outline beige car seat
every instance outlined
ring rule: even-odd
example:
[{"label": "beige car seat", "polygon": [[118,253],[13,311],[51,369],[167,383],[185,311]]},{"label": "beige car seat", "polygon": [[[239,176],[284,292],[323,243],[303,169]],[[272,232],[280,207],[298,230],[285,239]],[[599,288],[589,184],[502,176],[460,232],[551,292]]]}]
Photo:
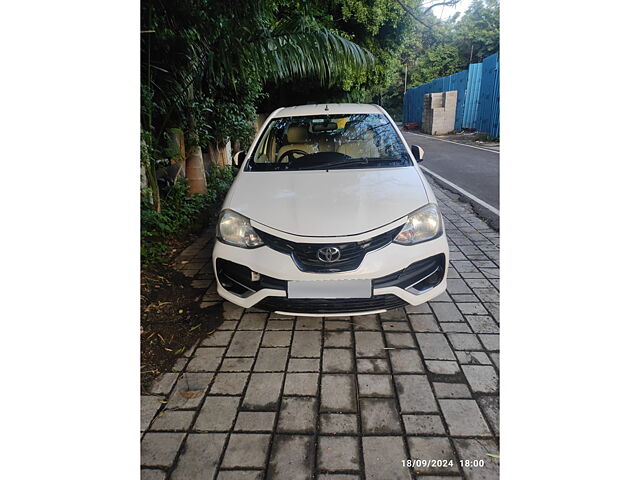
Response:
[{"label": "beige car seat", "polygon": [[301,126],[289,126],[287,133],[287,144],[283,146],[278,150],[276,159],[280,159],[283,154],[291,150],[301,150],[310,153],[315,153],[318,151],[317,147],[309,142],[307,127]]},{"label": "beige car seat", "polygon": [[379,151],[375,143],[373,132],[370,130],[366,130],[363,132],[352,126],[346,128],[342,136],[342,141],[336,151],[353,158],[375,158],[380,156]]},{"label": "beige car seat", "polygon": [[317,152],[335,152],[335,137],[332,136],[325,133],[314,133],[311,140],[312,145],[317,146]]}]

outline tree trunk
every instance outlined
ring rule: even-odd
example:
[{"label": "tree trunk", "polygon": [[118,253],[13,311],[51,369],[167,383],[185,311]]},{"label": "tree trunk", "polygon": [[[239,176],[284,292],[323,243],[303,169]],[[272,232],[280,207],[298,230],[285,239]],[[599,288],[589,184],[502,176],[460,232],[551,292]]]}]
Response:
[{"label": "tree trunk", "polygon": [[218,162],[217,157],[217,150],[212,143],[208,143],[207,147],[211,166],[216,165],[217,165]]},{"label": "tree trunk", "polygon": [[216,162],[218,166],[223,167],[226,165],[227,157],[227,142],[223,142],[225,143],[219,144],[217,146],[217,152],[218,156],[217,158],[217,162]]},{"label": "tree trunk", "polygon": [[188,182],[189,189],[188,192],[189,195],[206,193],[207,189],[203,155],[202,154],[201,147],[196,145],[197,146],[190,147],[188,156],[186,162],[186,175]]},{"label": "tree trunk", "polygon": [[[188,152],[186,160],[186,175],[189,187],[188,191],[188,195],[203,194],[207,192],[206,184],[206,180],[203,155],[201,150],[198,130],[193,112],[190,112],[188,116],[188,133],[187,137],[188,147]],[[193,84],[188,87],[188,96],[191,101],[194,98],[193,91]]]},{"label": "tree trunk", "polygon": [[208,150],[212,165],[223,167],[226,165],[227,157],[227,143],[222,144],[218,142],[214,145],[210,143],[208,146]]},{"label": "tree trunk", "polygon": [[171,159],[171,163],[179,166],[174,179],[174,184],[180,175],[186,176],[186,152],[185,137],[183,132],[178,129],[170,129],[169,133],[171,137],[177,146],[179,151],[177,155]]}]

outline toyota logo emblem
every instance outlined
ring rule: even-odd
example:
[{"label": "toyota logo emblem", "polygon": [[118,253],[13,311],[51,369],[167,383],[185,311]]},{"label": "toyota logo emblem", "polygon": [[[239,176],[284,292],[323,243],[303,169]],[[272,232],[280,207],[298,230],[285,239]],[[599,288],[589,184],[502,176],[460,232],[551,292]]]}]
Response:
[{"label": "toyota logo emblem", "polygon": [[317,258],[321,261],[327,263],[332,263],[337,261],[340,259],[341,255],[340,249],[336,247],[322,247],[317,252]]}]

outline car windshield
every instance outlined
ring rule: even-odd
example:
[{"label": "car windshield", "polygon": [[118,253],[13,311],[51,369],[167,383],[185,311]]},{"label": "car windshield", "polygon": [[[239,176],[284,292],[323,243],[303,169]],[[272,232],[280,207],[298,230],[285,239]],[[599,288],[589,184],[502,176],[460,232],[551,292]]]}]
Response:
[{"label": "car windshield", "polygon": [[357,168],[376,168],[410,166],[412,162],[398,135],[386,116],[379,114],[333,115],[300,116],[276,118],[271,121],[261,136],[253,153],[246,166],[246,171],[319,170]]}]

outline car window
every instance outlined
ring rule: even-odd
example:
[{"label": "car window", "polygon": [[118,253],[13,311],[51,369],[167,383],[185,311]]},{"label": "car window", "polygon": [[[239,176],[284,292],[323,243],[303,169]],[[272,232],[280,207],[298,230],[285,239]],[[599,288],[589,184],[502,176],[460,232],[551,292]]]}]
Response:
[{"label": "car window", "polygon": [[247,164],[246,170],[250,171],[313,170],[347,168],[375,168],[411,166],[412,162],[398,135],[386,116],[379,114],[353,114],[349,115],[327,115],[286,117],[272,119],[258,141],[257,145]]}]

